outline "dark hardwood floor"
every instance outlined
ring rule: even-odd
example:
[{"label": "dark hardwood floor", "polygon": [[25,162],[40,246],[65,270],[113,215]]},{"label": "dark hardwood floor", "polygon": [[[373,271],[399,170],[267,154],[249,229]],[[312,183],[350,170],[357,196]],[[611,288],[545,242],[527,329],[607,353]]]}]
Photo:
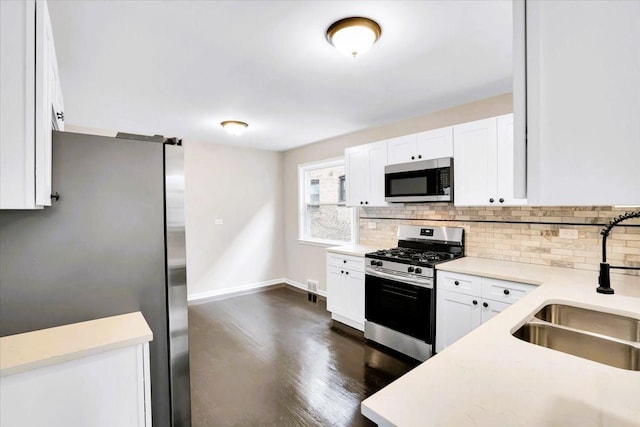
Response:
[{"label": "dark hardwood floor", "polygon": [[366,344],[361,336],[334,326],[323,300],[315,304],[307,302],[307,294],[285,287],[267,291],[189,306],[192,419],[193,427],[218,426],[363,426],[375,425],[360,414],[361,401],[416,366],[418,362],[388,354]]}]

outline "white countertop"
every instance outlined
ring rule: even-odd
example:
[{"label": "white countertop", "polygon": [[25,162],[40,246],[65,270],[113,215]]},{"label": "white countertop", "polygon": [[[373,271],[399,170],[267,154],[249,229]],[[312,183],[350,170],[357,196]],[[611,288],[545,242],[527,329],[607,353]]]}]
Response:
[{"label": "white countertop", "polygon": [[8,336],[0,338],[0,376],[5,376],[75,359],[89,355],[147,342],[153,340],[153,334],[141,312],[125,314],[72,324],[30,332]]},{"label": "white countertop", "polygon": [[363,257],[367,253],[376,251],[380,248],[362,245],[345,245],[343,246],[339,246],[331,247],[327,248],[327,251],[340,254],[356,256]]},{"label": "white countertop", "polygon": [[521,300],[444,350],[369,398],[362,402],[362,413],[381,426],[562,426],[640,426],[640,372],[616,368],[531,344],[510,335],[543,306],[551,302],[563,302],[584,307],[591,307],[640,319],[640,277],[612,274],[611,283],[617,294],[605,295],[596,293],[598,272],[465,257],[437,267],[443,270],[541,285]]}]

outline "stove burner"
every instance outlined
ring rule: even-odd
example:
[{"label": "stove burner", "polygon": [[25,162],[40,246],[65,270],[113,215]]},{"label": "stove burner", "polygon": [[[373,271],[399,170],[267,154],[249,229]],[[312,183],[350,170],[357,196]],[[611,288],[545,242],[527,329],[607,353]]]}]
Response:
[{"label": "stove burner", "polygon": [[373,253],[373,255],[394,259],[419,262],[420,263],[426,263],[440,261],[447,259],[452,259],[455,255],[445,252],[441,252],[427,251],[408,248],[399,247],[395,248],[380,250]]}]

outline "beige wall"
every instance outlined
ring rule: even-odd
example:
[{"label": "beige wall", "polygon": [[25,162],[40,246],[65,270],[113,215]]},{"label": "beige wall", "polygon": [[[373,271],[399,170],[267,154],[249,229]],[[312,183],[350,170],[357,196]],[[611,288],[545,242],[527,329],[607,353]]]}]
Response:
[{"label": "beige wall", "polygon": [[[278,281],[284,277],[283,213],[282,154],[277,152],[215,144],[208,142],[185,141],[186,229],[188,289],[189,298],[213,296],[246,288],[269,281]],[[219,225],[214,224],[217,218],[224,222]]]},{"label": "beige wall", "polygon": [[297,168],[299,164],[343,156],[345,148],[394,137],[476,120],[508,113],[512,111],[512,94],[505,94],[469,104],[432,113],[379,128],[371,129],[322,141],[285,152],[283,162],[284,184],[284,231],[285,275],[288,279],[306,285],[308,279],[319,281],[320,292],[326,291],[325,248],[297,242],[298,234],[297,221],[298,209]]}]

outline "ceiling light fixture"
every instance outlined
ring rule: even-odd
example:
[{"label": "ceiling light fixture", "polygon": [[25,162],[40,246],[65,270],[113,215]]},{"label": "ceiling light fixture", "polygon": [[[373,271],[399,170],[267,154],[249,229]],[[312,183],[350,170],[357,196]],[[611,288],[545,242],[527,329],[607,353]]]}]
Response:
[{"label": "ceiling light fixture", "polygon": [[370,19],[362,17],[348,17],[335,22],[327,29],[326,37],[329,42],[340,51],[350,56],[355,57],[362,54],[371,48],[381,35],[381,28],[378,23]]},{"label": "ceiling light fixture", "polygon": [[231,135],[236,136],[242,135],[248,126],[248,124],[244,122],[240,121],[224,121],[219,124]]}]

